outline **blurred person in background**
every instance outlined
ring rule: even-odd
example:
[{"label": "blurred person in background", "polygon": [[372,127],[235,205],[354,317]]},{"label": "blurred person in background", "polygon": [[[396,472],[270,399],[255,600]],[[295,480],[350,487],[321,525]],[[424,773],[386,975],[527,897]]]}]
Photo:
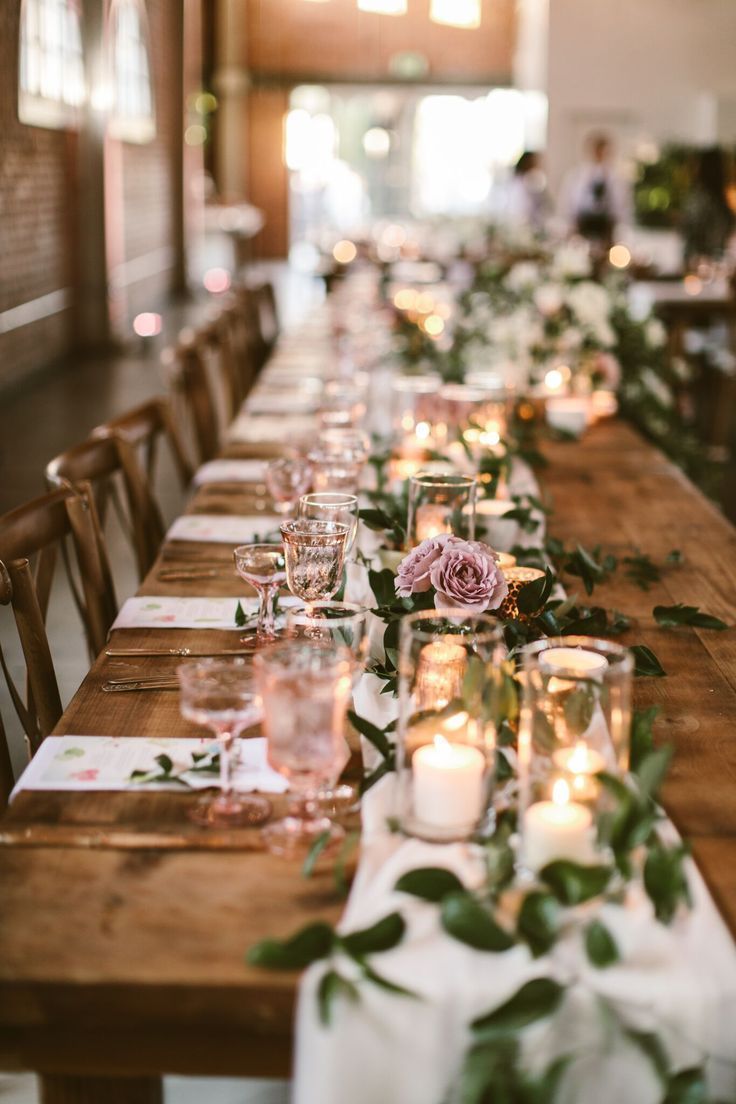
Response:
[{"label": "blurred person in background", "polygon": [[725,156],[719,147],[711,147],[701,151],[697,159],[691,191],[684,203],[682,226],[685,261],[690,267],[698,258],[721,259],[734,229],[735,218],[727,197],[727,185],[728,181]]},{"label": "blurred person in background", "polygon": [[524,151],[515,165],[513,175],[509,183],[506,201],[506,213],[508,220],[512,225],[529,227],[534,230],[541,230],[550,212],[551,207],[547,185],[546,175],[543,170],[540,153],[530,151]]},{"label": "blurred person in background", "polygon": [[613,240],[615,226],[630,225],[632,219],[632,204],[631,187],[618,171],[613,162],[613,148],[609,137],[601,132],[587,138],[585,159],[569,173],[563,185],[562,198],[562,214],[571,229],[584,236],[605,245]]}]

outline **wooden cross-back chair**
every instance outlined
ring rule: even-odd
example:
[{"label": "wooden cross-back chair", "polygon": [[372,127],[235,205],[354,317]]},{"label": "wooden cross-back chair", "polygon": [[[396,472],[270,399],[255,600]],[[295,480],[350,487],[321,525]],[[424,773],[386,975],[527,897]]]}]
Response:
[{"label": "wooden cross-back chair", "polygon": [[208,374],[201,342],[194,331],[183,331],[176,345],[164,350],[161,357],[164,376],[173,398],[182,410],[183,419],[190,427],[198,462],[202,464],[215,457],[219,450],[221,437],[221,430],[211,384]]},{"label": "wooden cross-back chair", "polygon": [[110,507],[113,509],[134,553],[138,574],[141,579],[146,575],[155,560],[165,534],[165,526],[161,512],[145,474],[138,461],[135,446],[122,436],[102,432],[60,454],[48,463],[46,470],[46,481],[50,488],[68,486],[77,487],[86,481],[91,484],[101,525],[106,526]]},{"label": "wooden cross-back chair", "polygon": [[196,332],[195,339],[200,345],[204,358],[211,356],[217,379],[211,380],[211,387],[219,392],[220,404],[220,422],[226,424],[231,422],[239,410],[245,395],[244,381],[239,370],[236,353],[233,329],[227,306]]},{"label": "wooden cross-back chair", "polygon": [[[64,558],[75,604],[81,617],[90,656],[96,656],[103,648],[117,609],[113,585],[103,537],[90,485],[84,484],[77,488],[66,486],[50,492],[0,516],[0,604],[11,607],[26,668],[25,693],[16,685],[1,647],[0,664],[13,705],[24,731],[32,755],[56,724],[63,710],[46,627],[46,620],[54,577],[60,553]],[[0,790],[6,788],[10,766],[7,754],[0,753]]]},{"label": "wooden cross-back chair", "polygon": [[114,437],[121,438],[135,449],[140,466],[151,488],[154,484],[159,443],[163,442],[170,452],[182,490],[187,490],[191,483],[194,472],[170,405],[165,397],[157,397],[138,406],[118,417],[112,419],[93,430],[93,437]]},{"label": "wooden cross-back chair", "polygon": [[263,363],[272,353],[277,342],[280,330],[277,305],[274,287],[272,281],[265,281],[251,288],[262,347]]}]

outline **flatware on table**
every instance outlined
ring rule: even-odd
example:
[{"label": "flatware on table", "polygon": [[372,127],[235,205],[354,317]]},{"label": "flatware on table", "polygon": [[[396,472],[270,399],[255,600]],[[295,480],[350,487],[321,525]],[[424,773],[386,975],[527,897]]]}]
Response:
[{"label": "flatware on table", "polygon": [[157,574],[158,581],[167,582],[191,581],[209,578],[217,578],[222,572],[216,568],[205,568],[180,569],[172,568],[160,570]]},{"label": "flatware on table", "polygon": [[180,687],[178,679],[170,676],[166,677],[161,676],[157,678],[147,678],[116,680],[110,680],[102,684],[102,692],[116,692],[150,690],[176,690]]},{"label": "flatware on table", "polygon": [[111,657],[134,657],[138,656],[153,657],[157,656],[192,657],[239,656],[243,654],[243,648],[219,649],[215,648],[207,649],[194,649],[186,647],[176,648],[123,648],[112,647],[105,650],[105,655]]}]

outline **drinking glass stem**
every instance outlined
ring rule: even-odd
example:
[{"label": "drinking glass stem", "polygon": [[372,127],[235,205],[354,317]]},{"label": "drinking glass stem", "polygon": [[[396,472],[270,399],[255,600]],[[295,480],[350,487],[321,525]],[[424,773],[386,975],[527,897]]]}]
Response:
[{"label": "drinking glass stem", "polygon": [[276,588],[265,586],[259,589],[259,607],[257,633],[259,636],[270,637],[275,636],[274,603]]},{"label": "drinking glass stem", "polygon": [[221,799],[226,799],[230,796],[231,790],[231,774],[230,770],[231,758],[231,750],[234,737],[234,732],[227,730],[228,731],[219,730],[218,737],[220,748],[220,781]]}]

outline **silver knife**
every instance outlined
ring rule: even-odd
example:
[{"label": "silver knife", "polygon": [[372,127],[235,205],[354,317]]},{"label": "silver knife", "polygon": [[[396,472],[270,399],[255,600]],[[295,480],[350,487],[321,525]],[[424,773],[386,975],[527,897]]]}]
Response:
[{"label": "silver knife", "polygon": [[171,691],[179,689],[179,685],[178,680],[168,680],[148,681],[142,680],[134,682],[114,682],[112,681],[104,683],[101,688],[103,692],[115,692],[149,690],[154,690]]}]

